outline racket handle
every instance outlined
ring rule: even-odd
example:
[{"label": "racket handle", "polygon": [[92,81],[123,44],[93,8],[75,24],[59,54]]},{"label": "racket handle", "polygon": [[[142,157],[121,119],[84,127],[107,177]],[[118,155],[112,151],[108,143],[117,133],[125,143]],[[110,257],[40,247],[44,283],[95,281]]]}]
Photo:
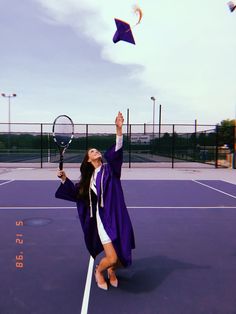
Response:
[{"label": "racket handle", "polygon": [[[59,170],[63,170],[63,156],[60,156],[59,169]],[[57,176],[60,178],[63,176],[61,175],[62,176]]]},{"label": "racket handle", "polygon": [[60,157],[59,166],[59,170],[63,170],[63,162],[64,158],[63,157],[63,153],[60,153]]}]

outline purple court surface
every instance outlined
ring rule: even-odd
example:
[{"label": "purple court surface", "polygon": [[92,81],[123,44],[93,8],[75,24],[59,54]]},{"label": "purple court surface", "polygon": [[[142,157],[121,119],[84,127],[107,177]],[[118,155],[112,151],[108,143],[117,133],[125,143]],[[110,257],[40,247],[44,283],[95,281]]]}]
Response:
[{"label": "purple court surface", "polygon": [[54,194],[59,183],[55,181],[37,181],[1,180],[0,185],[0,244],[1,248],[0,261],[1,278],[0,293],[0,314],[107,314],[236,314],[236,185],[218,180],[128,180],[122,181],[126,202],[134,228],[137,248],[133,251],[133,262],[132,267],[118,270],[119,285],[118,289],[111,287],[106,291],[99,290],[96,285],[93,273],[95,264],[102,258],[102,254],[94,261],[90,257],[84,245],[83,236],[76,208],[74,203],[55,199]]}]

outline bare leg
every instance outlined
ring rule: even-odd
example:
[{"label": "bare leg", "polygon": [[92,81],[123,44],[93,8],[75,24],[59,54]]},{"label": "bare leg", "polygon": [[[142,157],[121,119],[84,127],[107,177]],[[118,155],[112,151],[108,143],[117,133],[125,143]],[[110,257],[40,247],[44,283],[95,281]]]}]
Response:
[{"label": "bare leg", "polygon": [[117,266],[118,262],[118,258],[115,250],[112,243],[108,243],[103,245],[104,249],[105,255],[101,260],[97,268],[97,277],[99,281],[101,284],[105,282],[105,280],[103,274],[102,274],[104,271],[109,269],[109,277],[111,274],[112,278],[110,279],[114,280],[116,279],[115,272],[114,272]]},{"label": "bare leg", "polygon": [[115,263],[115,265],[110,267],[107,269],[108,275],[111,280],[112,281],[113,281],[117,280],[115,272],[117,268],[122,268],[123,266],[120,262],[118,258],[116,265]]}]

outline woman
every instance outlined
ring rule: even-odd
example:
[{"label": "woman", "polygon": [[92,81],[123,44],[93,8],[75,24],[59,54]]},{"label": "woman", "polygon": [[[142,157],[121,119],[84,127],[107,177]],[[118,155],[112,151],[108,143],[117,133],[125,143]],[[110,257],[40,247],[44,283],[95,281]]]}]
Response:
[{"label": "woman", "polygon": [[118,280],[116,276],[116,268],[119,266],[127,267],[132,263],[131,250],[135,248],[134,233],[128,212],[125,203],[120,180],[121,174],[121,168],[123,160],[123,152],[122,147],[123,143],[122,126],[124,121],[122,113],[119,112],[115,120],[116,128],[116,144],[111,147],[104,155],[107,163],[103,164],[101,153],[96,148],[89,149],[86,154],[80,168],[81,176],[79,183],[74,185],[67,177],[65,171],[58,171],[58,175],[62,182],[57,191],[55,197],[76,202],[87,248],[93,258],[103,251],[105,255],[95,269],[95,279],[99,288],[107,290],[108,286],[103,273],[107,271],[108,276],[111,286],[118,287]]}]

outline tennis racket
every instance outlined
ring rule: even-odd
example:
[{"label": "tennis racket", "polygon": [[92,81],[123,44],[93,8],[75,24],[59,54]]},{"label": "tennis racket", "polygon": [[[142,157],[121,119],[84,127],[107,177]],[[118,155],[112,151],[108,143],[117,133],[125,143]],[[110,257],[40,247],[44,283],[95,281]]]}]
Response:
[{"label": "tennis racket", "polygon": [[71,143],[74,136],[74,125],[72,119],[66,115],[60,115],[54,120],[53,124],[52,133],[54,141],[56,144],[58,148],[60,154],[59,169],[59,170],[63,170],[64,153]]}]

